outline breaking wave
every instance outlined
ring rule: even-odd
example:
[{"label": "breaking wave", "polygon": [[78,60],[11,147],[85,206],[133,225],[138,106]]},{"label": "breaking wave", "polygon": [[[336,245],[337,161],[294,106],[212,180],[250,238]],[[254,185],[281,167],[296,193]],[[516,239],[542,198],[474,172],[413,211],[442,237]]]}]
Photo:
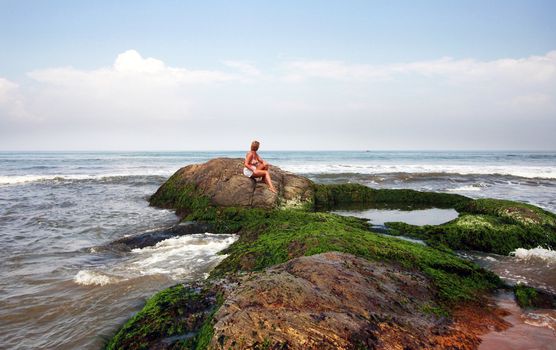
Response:
[{"label": "breaking wave", "polygon": [[0,185],[14,185],[27,183],[61,181],[72,181],[95,180],[107,180],[121,178],[123,178],[153,176],[162,176],[166,177],[172,174],[171,172],[163,170],[158,171],[152,171],[148,173],[124,173],[102,174],[93,175],[77,174],[62,174],[40,175],[28,175],[0,176]]},{"label": "breaking wave", "polygon": [[525,178],[535,178],[556,179],[556,167],[550,166],[504,166],[494,165],[490,166],[481,164],[475,165],[458,165],[436,164],[371,164],[367,163],[363,164],[313,163],[306,163],[304,164],[283,164],[279,166],[284,169],[292,172],[304,174],[320,174],[324,173],[333,174],[345,174],[349,173],[368,174],[404,173],[441,174],[482,175],[489,175],[493,174],[502,175],[507,175]]},{"label": "breaking wave", "polygon": [[238,236],[231,234],[220,234],[202,233],[170,238],[162,241],[151,247],[132,250],[133,260],[128,266],[129,270],[140,273],[141,275],[160,274],[166,274],[175,279],[185,278],[200,269],[204,270],[215,265],[221,261],[226,256],[216,254],[237,240]]},{"label": "breaking wave", "polygon": [[96,285],[103,286],[117,281],[117,278],[103,274],[102,273],[89,270],[80,270],[74,278],[75,283],[88,286],[92,285]]},{"label": "breaking wave", "polygon": [[134,249],[126,259],[114,266],[97,270],[80,270],[74,278],[74,282],[81,285],[93,285],[102,286],[144,276],[155,275],[164,275],[173,280],[177,281],[190,278],[204,278],[210,270],[227,256],[217,254],[236,241],[239,236],[231,234],[222,234],[202,233],[170,238],[149,247]]},{"label": "breaking wave", "polygon": [[518,259],[525,260],[541,260],[548,263],[556,263],[556,251],[551,249],[547,249],[540,247],[529,249],[519,248],[509,254],[512,256],[514,256]]}]

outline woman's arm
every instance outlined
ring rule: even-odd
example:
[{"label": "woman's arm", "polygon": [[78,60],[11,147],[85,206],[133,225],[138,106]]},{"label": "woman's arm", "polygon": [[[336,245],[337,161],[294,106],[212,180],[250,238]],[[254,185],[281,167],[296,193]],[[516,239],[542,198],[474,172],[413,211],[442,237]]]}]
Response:
[{"label": "woman's arm", "polygon": [[253,154],[252,152],[248,152],[244,161],[244,166],[248,168],[248,169],[252,169],[253,165],[251,163],[252,157],[253,159]]}]

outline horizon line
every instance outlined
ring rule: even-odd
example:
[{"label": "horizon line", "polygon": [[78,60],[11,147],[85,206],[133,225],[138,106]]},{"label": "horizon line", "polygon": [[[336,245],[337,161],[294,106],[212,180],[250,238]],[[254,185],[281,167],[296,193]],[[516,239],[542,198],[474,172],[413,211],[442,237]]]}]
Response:
[{"label": "horizon line", "polygon": [[[261,152],[366,152],[372,153],[373,152],[547,152],[545,153],[556,152],[556,149],[548,150],[550,149],[463,149],[289,149],[267,149],[259,151]],[[0,150],[0,153],[60,153],[64,152],[71,153],[85,153],[90,152],[99,153],[104,152],[108,153],[129,152],[214,152],[245,152],[247,149],[233,149],[229,150],[219,149],[212,150],[204,149],[169,149],[147,150],[135,149],[113,150],[89,150],[83,149],[79,150],[66,150],[55,149],[51,150]]]}]

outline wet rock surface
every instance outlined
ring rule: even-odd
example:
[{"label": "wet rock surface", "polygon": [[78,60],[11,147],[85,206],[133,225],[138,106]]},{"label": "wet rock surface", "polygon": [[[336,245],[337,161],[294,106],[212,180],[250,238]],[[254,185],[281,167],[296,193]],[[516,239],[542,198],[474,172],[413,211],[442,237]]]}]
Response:
[{"label": "wet rock surface", "polygon": [[108,244],[107,248],[124,251],[129,251],[133,249],[142,248],[154,245],[159,242],[173,237],[201,233],[212,232],[211,224],[194,222],[182,222],[178,224],[168,228],[153,231],[125,237],[114,241]]},{"label": "wet rock surface", "polygon": [[453,342],[461,345],[457,349],[474,348],[480,341],[470,333],[469,337],[459,331],[457,325],[428,311],[435,308],[434,293],[427,278],[420,273],[401,269],[392,264],[373,262],[344,253],[330,252],[311,256],[296,258],[251,276],[230,294],[214,317],[214,334],[209,348],[220,349],[252,349],[261,348],[276,349],[407,349],[440,348]]}]

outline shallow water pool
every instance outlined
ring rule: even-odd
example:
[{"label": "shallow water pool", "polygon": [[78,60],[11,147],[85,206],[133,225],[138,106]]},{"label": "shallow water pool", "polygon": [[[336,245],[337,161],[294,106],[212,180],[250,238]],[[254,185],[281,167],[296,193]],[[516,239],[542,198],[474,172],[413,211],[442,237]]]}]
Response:
[{"label": "shallow water pool", "polygon": [[387,222],[403,222],[409,224],[421,226],[424,225],[437,225],[445,223],[458,217],[458,212],[453,209],[446,209],[434,208],[407,210],[402,209],[368,208],[369,209],[347,210],[336,210],[332,212],[344,216],[353,216],[370,220],[370,223],[374,226],[383,226]]}]

